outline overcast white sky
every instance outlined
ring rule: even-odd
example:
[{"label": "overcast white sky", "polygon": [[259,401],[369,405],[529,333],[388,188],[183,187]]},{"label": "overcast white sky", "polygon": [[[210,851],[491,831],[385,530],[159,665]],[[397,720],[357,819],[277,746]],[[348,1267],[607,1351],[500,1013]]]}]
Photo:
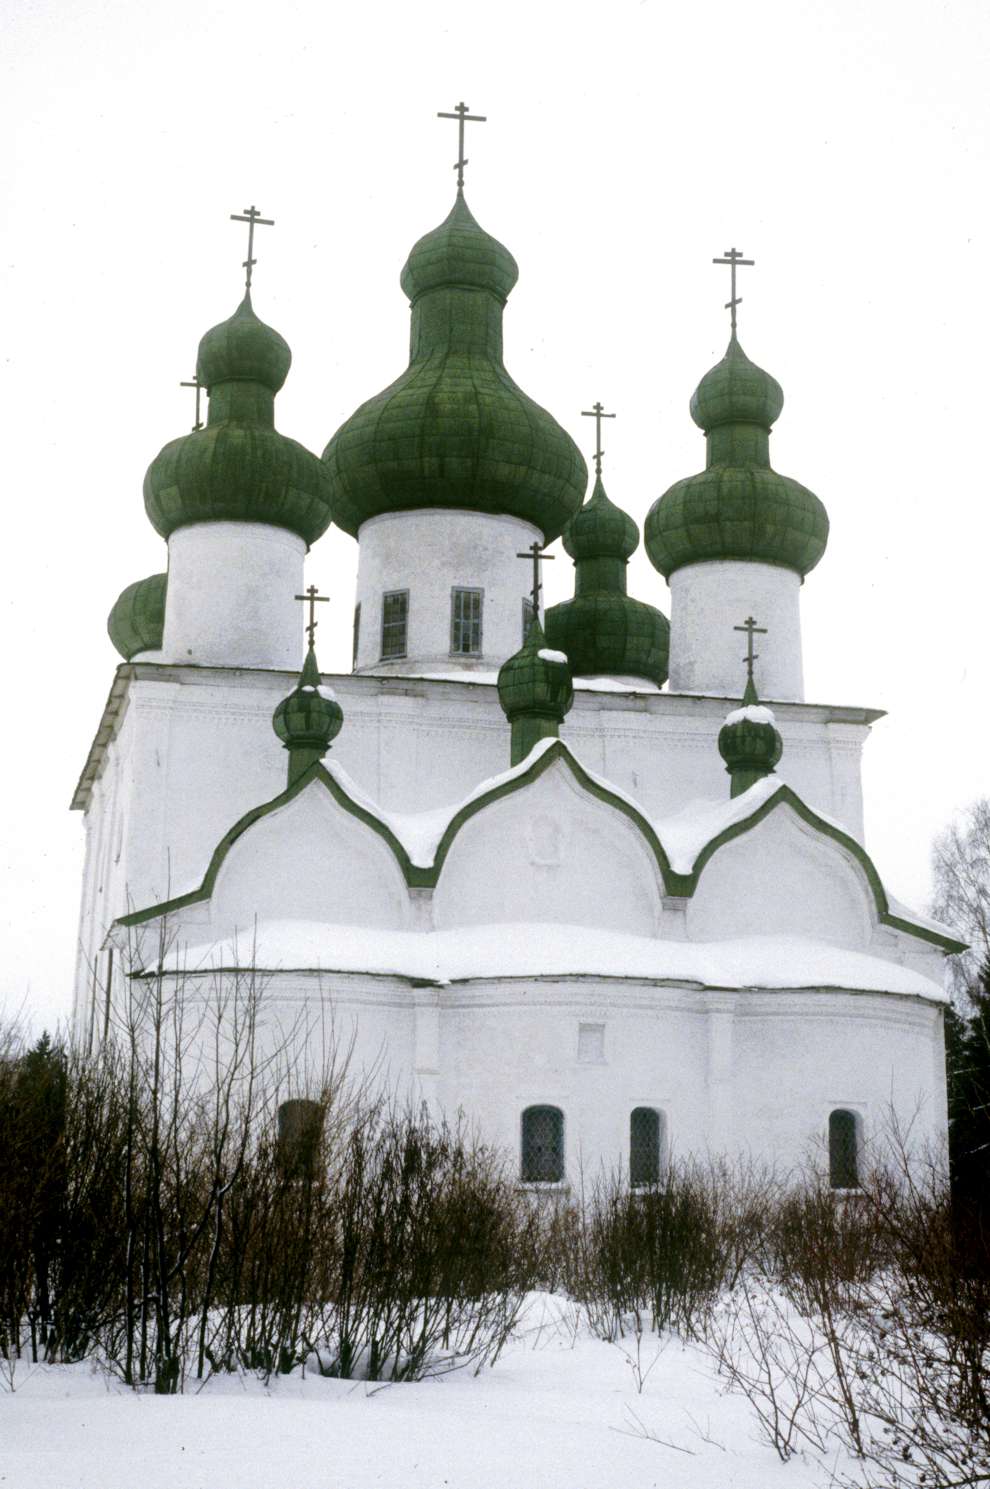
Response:
[{"label": "overcast white sky", "polygon": [[[336,3],[191,0],[7,0],[2,41],[2,406],[6,428],[2,608],[6,683],[0,1008],[26,1007],[38,1028],[68,1013],[82,851],[82,819],[67,808],[118,660],[105,634],[106,612],[127,582],[165,567],[165,549],[142,511],[142,474],[161,445],[193,422],[187,390],[199,337],[238,303],[244,242],[227,215],[256,202],[278,225],[259,233],[254,305],[291,343],[295,364],[276,408],[279,427],[319,453],[342,419],[406,365],[408,318],[397,276],[411,243],[445,216],[452,199],[456,128],[433,117],[462,99],[490,120],[470,133],[467,197],[478,220],[513,250],[522,271],[506,315],[506,362],[517,381],[589,447],[580,411],[598,396],[620,416],[608,429],[607,488],[640,522],[659,493],[703,464],[703,439],[686,412],[693,385],[724,349],[726,284],[709,260],[735,243],[758,261],[741,286],[740,337],[748,353],[782,381],[787,402],[771,444],[774,464],[820,494],[833,521],[829,551],[804,588],[805,673],[810,700],[887,708],[866,749],[868,845],[895,891],[918,904],[927,897],[930,837],[958,808],[989,790],[987,568],[990,8],[979,0],[696,0],[692,3]],[[320,631],[323,667],[347,668],[356,547],[333,528],[309,557],[309,575],[339,601]],[[670,612],[665,582],[639,553],[631,563],[631,590]],[[572,567],[558,562],[547,571],[549,601],[570,590]]]}]

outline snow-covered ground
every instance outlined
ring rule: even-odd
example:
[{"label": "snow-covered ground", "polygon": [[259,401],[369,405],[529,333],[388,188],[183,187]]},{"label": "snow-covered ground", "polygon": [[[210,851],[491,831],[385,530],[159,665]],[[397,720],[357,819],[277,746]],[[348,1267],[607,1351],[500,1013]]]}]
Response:
[{"label": "snow-covered ground", "polygon": [[296,1375],[265,1384],[254,1376],[213,1378],[199,1392],[191,1381],[182,1397],[137,1395],[87,1366],[18,1368],[13,1392],[0,1372],[0,1485],[7,1489],[371,1489],[653,1489],[799,1489],[827,1484],[831,1466],[798,1456],[785,1466],[760,1436],[746,1401],[725,1393],[708,1360],[696,1347],[648,1336],[641,1351],[642,1393],[637,1389],[634,1342],[614,1345],[594,1339],[560,1300],[536,1296],[497,1365],[476,1377],[463,1371],[415,1384],[381,1386]]}]

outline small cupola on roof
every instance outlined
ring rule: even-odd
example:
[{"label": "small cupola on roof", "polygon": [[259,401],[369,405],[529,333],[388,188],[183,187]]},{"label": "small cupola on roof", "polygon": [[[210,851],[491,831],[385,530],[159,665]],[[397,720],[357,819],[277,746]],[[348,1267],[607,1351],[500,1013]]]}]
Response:
[{"label": "small cupola on roof", "polygon": [[511,727],[510,765],[514,766],[523,761],[541,739],[558,737],[560,725],[573,703],[573,690],[567,657],[561,652],[548,647],[540,622],[535,620],[521,649],[504,663],[499,672],[497,686],[500,704]]},{"label": "small cupola on roof", "polygon": [[762,613],[769,618],[773,639],[762,659],[760,690],[762,695],[795,700],[803,697],[798,596],[803,577],[815,567],[825,552],[829,526],[823,502],[802,484],[770,468],[769,434],[784,405],[780,383],[747,357],[737,338],[735,270],[752,262],[733,249],[715,262],[732,266],[730,340],[724,357],[703,377],[690,401],[691,416],[706,435],[706,470],[675,483],[652,505],[645,522],[645,545],[651,562],[669,581],[672,589],[670,683],[675,691],[731,693],[734,659],[728,649],[732,613]]},{"label": "small cupola on roof", "polygon": [[575,598],[553,606],[546,612],[546,634],[549,645],[566,653],[574,676],[607,676],[649,680],[660,687],[666,680],[670,625],[658,609],[627,595],[627,561],[640,543],[637,524],[608,498],[602,480],[601,420],[608,416],[597,402],[589,415],[596,418],[595,484],[591,497],[565,528],[562,544],[575,563]]},{"label": "small cupola on roof", "polygon": [[741,706],[728,714],[718,736],[718,748],[731,779],[730,797],[741,795],[759,780],[773,773],[782,756],[783,744],[772,710],[761,704],[754,684],[753,671],[756,655],[753,649],[753,636],[762,632],[751,617],[742,626],[734,628],[748,633],[747,680]]},{"label": "small cupola on roof", "polygon": [[167,573],[156,573],[129,585],[120,594],[108,617],[107,630],[114,647],[125,660],[130,661],[144,654],[158,653],[162,647],[167,581]]},{"label": "small cupola on roof", "polygon": [[[254,206],[232,218],[249,225],[244,295],[233,315],[207,331],[200,341],[196,367],[197,421],[191,433],[167,443],[149,467],[144,484],[145,509],[155,529],[169,541],[168,587],[162,647],[164,660],[179,663],[285,668],[297,666],[298,651],[293,596],[302,586],[302,563],[307,548],[328,528],[331,518],[330,479],[320,459],[274,428],[274,401],[292,365],[290,349],[283,337],[256,315],[251,301],[255,227],[270,224]],[[204,389],[209,400],[206,426],[199,422],[198,399]]]},{"label": "small cupola on roof", "polygon": [[502,361],[502,315],[519,270],[510,252],[477,224],[460,189],[446,221],[415,243],[399,279],[411,304],[410,366],[393,384],[360,406],[331,439],[322,455],[331,479],[335,522],[355,536],[365,520],[382,514],[421,508],[456,508],[523,518],[552,542],[580,506],[587,476],[582,456],[568,433],[513,382]]}]

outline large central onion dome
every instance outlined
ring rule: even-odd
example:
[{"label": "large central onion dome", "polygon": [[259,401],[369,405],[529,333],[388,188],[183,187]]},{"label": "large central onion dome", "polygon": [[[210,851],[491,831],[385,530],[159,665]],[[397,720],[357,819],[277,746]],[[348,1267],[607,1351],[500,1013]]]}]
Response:
[{"label": "large central onion dome", "polygon": [[290,349],[279,333],[257,319],[248,292],[233,317],[208,331],[199,344],[196,378],[209,392],[208,426],[167,444],[148,468],[144,489],[146,511],[155,529],[166,538],[178,528],[197,522],[234,521],[264,523],[288,529],[311,544],[328,528],[331,519],[330,484],[324,465],[301,445],[277,432],[274,426],[274,398],[286,379],[291,361]]},{"label": "large central onion dome", "polygon": [[803,577],[820,561],[826,546],[829,527],[826,511],[818,497],[794,480],[770,469],[768,435],[783,406],[783,394],[777,381],[747,358],[733,332],[725,357],[703,377],[690,402],[691,416],[707,436],[707,469],[674,485],[652,506],[645,523],[645,543],[651,562],[667,579],[676,570],[689,564],[714,560],[753,561],[792,569]]},{"label": "large central onion dome", "polygon": [[637,524],[608,498],[599,474],[591,497],[565,529],[562,543],[575,564],[575,598],[547,609],[545,621],[548,644],[566,653],[573,675],[645,678],[660,686],[666,681],[669,645],[669,622],[659,610],[626,594],[626,565],[640,540]]},{"label": "large central onion dome", "polygon": [[371,516],[420,508],[453,508],[513,516],[528,521],[553,541],[580,506],[588,474],[582,456],[569,435],[513,382],[502,362],[502,314],[519,271],[509,251],[479,227],[460,192],[447,219],[413,246],[400,280],[412,305],[410,366],[393,384],[365,403],[339,428],[322,455],[331,479],[335,522],[353,535]]}]

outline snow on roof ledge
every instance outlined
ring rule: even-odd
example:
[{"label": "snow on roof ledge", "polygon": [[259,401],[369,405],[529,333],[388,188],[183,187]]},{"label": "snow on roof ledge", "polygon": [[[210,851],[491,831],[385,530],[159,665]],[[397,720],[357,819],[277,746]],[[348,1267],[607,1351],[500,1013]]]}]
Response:
[{"label": "snow on roof ledge", "polygon": [[697,943],[641,937],[585,926],[511,923],[468,927],[438,932],[392,931],[305,921],[272,921],[216,943],[181,946],[169,952],[164,970],[183,974],[249,965],[265,971],[312,971],[390,975],[444,984],[465,980],[582,975],[692,985],[708,988],[788,990],[827,989],[891,993],[944,1003],[948,998],[942,986],[902,965],[818,941],[788,936],[761,936]]}]

